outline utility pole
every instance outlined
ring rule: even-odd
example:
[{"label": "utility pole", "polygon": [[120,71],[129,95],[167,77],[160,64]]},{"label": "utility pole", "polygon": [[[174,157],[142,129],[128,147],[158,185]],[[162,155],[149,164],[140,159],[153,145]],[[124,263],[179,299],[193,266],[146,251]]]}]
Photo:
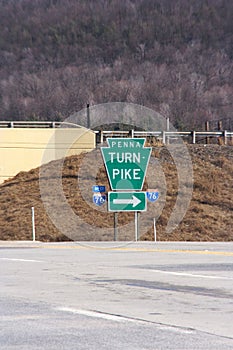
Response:
[{"label": "utility pole", "polygon": [[90,112],[89,108],[90,106],[88,102],[87,107],[87,128],[90,129]]}]

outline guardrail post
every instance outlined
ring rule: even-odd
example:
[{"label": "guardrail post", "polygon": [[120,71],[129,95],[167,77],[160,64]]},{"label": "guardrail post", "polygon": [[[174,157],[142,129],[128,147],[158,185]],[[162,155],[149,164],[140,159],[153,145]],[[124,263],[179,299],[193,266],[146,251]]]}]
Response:
[{"label": "guardrail post", "polygon": [[224,130],[223,133],[223,137],[224,145],[227,145],[227,130]]},{"label": "guardrail post", "polygon": [[103,131],[104,130],[100,130],[100,143],[102,144],[104,140]]},{"label": "guardrail post", "polygon": [[163,130],[162,135],[163,144],[166,144],[166,131],[164,131]]},{"label": "guardrail post", "polygon": [[[168,116],[166,119],[166,131],[170,131],[170,122]],[[168,135],[167,139],[167,143],[169,146],[170,142],[170,139]]]},{"label": "guardrail post", "polygon": [[192,144],[195,144],[196,142],[196,131],[192,131]]}]

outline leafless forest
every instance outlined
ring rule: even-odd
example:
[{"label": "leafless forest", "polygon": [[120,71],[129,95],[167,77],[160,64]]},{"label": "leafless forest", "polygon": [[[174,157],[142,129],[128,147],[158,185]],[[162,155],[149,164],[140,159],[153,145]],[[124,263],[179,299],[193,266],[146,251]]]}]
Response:
[{"label": "leafless forest", "polygon": [[85,107],[87,103],[94,104],[115,101],[125,101],[140,104],[154,109],[167,116],[178,129],[202,128],[205,120],[223,119],[223,128],[232,129],[233,76],[233,1],[225,0],[47,0],[0,0],[0,120],[62,120],[71,114]]}]

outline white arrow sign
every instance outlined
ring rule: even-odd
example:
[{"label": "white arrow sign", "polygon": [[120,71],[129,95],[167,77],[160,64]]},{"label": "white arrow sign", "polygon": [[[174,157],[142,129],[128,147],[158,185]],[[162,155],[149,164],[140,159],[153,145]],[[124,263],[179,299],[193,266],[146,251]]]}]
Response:
[{"label": "white arrow sign", "polygon": [[132,199],[113,199],[113,204],[123,204],[127,205],[128,204],[132,204],[133,208],[134,207],[141,203],[141,200],[136,197],[133,194]]}]

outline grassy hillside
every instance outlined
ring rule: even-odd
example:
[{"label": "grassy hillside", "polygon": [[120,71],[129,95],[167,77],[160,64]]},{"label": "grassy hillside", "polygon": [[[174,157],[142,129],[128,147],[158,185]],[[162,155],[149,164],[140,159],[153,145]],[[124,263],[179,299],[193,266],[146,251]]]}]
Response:
[{"label": "grassy hillside", "polygon": [[[160,165],[165,176],[167,189],[165,206],[157,223],[157,236],[159,240],[208,241],[233,241],[233,235],[233,211],[232,198],[233,194],[232,183],[233,166],[232,164],[233,150],[232,146],[202,145],[188,145],[189,151],[192,158],[194,173],[194,187],[192,200],[183,221],[176,230],[169,234],[165,232],[167,222],[175,203],[177,195],[177,173],[175,165],[165,147],[154,147],[153,156]],[[59,232],[50,220],[45,211],[39,188],[39,168],[26,172],[22,172],[12,179],[0,185],[0,240],[31,240],[31,207],[35,206],[36,230],[36,236],[38,240],[47,241],[58,241],[70,239]],[[96,225],[107,228],[113,227],[113,214],[96,210],[91,204],[91,189],[87,187],[83,196],[77,185],[77,175],[83,176],[82,183],[84,187],[89,175],[95,173],[95,166],[91,160],[85,166],[85,171],[80,175],[80,168],[84,158],[84,154],[79,156],[72,156],[65,159],[63,170],[63,190],[69,204],[75,213],[80,216],[91,225],[90,232],[83,232],[81,226],[76,227],[76,236],[80,240],[113,240],[113,236],[109,234],[100,235],[95,233]],[[54,199],[57,191],[56,183],[57,171],[57,162],[51,162],[45,166],[51,177],[48,190]],[[106,184],[109,191],[109,188],[105,170],[102,165],[97,174],[96,182],[100,184]],[[118,220],[120,226],[134,219],[134,214],[119,214]],[[151,219],[151,228],[141,236],[141,240],[153,240],[153,223]],[[65,223],[68,231],[73,223],[68,221],[65,212],[61,219]],[[133,240],[133,235],[119,238],[123,240]]]}]

